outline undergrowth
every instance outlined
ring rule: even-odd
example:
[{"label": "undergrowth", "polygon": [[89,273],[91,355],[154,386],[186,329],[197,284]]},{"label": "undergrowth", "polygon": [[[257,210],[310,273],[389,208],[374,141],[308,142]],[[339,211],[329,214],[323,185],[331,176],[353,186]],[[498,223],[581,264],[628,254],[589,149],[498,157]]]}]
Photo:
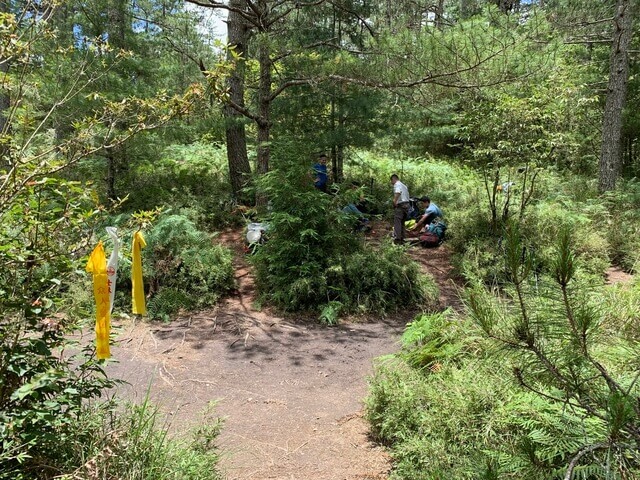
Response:
[{"label": "undergrowth", "polygon": [[640,422],[637,349],[638,316],[635,307],[640,297],[639,285],[607,287],[590,283],[580,276],[580,256],[574,252],[571,237],[564,230],[550,260],[553,276],[533,277],[537,263],[532,252],[523,249],[522,232],[513,226],[505,234],[502,262],[506,282],[490,291],[477,281],[467,294],[467,315],[461,319],[449,314],[422,315],[408,325],[402,339],[402,351],[378,362],[367,402],[367,416],[378,439],[389,446],[396,463],[392,479],[460,479],[521,478],[546,480],[557,478],[588,479],[635,478],[640,472],[637,433]]},{"label": "undergrowth", "polygon": [[385,243],[376,248],[366,246],[361,238],[354,232],[352,219],[340,210],[342,198],[327,195],[315,190],[303,172],[293,168],[286,171],[273,171],[263,177],[262,188],[270,200],[269,239],[254,255],[257,285],[262,299],[285,311],[314,311],[327,323],[335,323],[340,315],[352,313],[385,312],[417,305],[427,308],[435,302],[437,289],[433,281],[420,273],[419,266],[408,258],[402,248]]},{"label": "undergrowth", "polygon": [[169,425],[162,421],[158,409],[146,400],[141,404],[121,404],[114,401],[95,404],[86,404],[77,414],[76,418],[65,429],[56,431],[56,449],[45,455],[24,457],[20,462],[5,463],[0,474],[0,479],[23,480],[72,480],[78,479],[103,480],[119,479],[138,480],[216,480],[222,478],[216,467],[219,458],[215,442],[221,427],[220,420],[207,411],[200,426],[188,435],[180,438],[172,437],[168,434]]},{"label": "undergrowth", "polygon": [[[184,215],[168,213],[160,216],[150,229],[143,231],[147,245],[142,251],[143,275],[146,291],[149,298],[147,306],[150,317],[167,320],[181,309],[203,308],[214,304],[230,290],[234,288],[234,277],[231,250],[214,242],[213,236],[197,228],[194,222]],[[131,264],[130,249],[126,247],[131,244],[132,228],[126,228],[122,240],[124,246],[118,274],[118,292],[130,292],[131,288],[130,278]],[[126,305],[131,304],[128,293],[118,297]],[[126,224],[127,216],[123,216],[116,220]]]}]

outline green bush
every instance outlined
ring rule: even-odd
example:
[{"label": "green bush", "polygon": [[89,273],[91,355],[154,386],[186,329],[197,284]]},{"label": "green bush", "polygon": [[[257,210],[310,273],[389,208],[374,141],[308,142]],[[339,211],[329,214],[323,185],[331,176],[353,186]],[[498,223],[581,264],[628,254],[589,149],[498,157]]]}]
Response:
[{"label": "green bush", "polygon": [[[432,347],[416,347],[415,354],[407,350],[394,360],[379,364],[372,379],[367,405],[366,415],[376,436],[391,448],[394,464],[393,479],[480,479],[486,472],[487,461],[491,458],[487,452],[507,445],[508,429],[500,412],[502,407],[514,394],[514,388],[508,379],[507,371],[498,358],[483,358],[482,348],[487,345],[477,345],[474,354],[481,354],[479,359],[468,353],[452,361],[446,360],[447,354],[429,368],[413,368],[401,358],[407,355],[424,358],[425,351],[432,351]],[[438,337],[449,337],[455,343],[464,343],[466,333],[477,333],[469,323],[456,320],[460,328],[450,323],[432,331]],[[452,336],[451,328],[457,332]]]},{"label": "green bush", "polygon": [[24,329],[17,325],[0,325],[0,439],[0,479],[19,479],[22,472],[34,472],[23,478],[50,478],[49,462],[56,459],[61,445],[73,438],[75,425],[87,399],[99,397],[105,390],[114,386],[114,382],[106,378],[100,363],[93,358],[93,346],[87,346],[77,354],[69,356],[61,356],[58,352],[65,349],[71,350],[74,346],[65,337],[70,331],[52,321],[42,321],[40,332]]},{"label": "green bush", "polygon": [[570,477],[584,479],[635,478],[640,472],[637,443],[638,438],[640,386],[636,383],[640,369],[636,353],[637,341],[626,334],[638,329],[638,316],[632,312],[640,297],[637,285],[622,287],[592,286],[576,277],[580,262],[567,231],[563,230],[551,262],[553,275],[532,279],[536,262],[523,247],[522,231],[512,224],[506,234],[503,247],[504,286],[488,291],[481,283],[470,288],[467,298],[469,317],[460,320],[442,315],[421,316],[406,328],[401,352],[377,366],[367,403],[367,416],[376,435],[390,447],[395,460],[394,479],[431,479],[524,478],[538,480]]},{"label": "green bush", "polygon": [[[143,275],[145,287],[149,297],[148,310],[151,317],[167,320],[180,309],[191,309],[213,305],[225,294],[234,287],[234,274],[232,262],[232,254],[229,249],[213,242],[211,235],[196,228],[195,223],[183,215],[173,214],[163,214],[149,231],[143,231],[147,245],[142,251]],[[118,274],[118,291],[130,291],[131,264],[130,249],[124,248]],[[130,245],[132,233],[131,229],[122,239],[123,245]],[[127,307],[130,300],[129,295],[123,297]],[[120,222],[125,222],[126,216],[118,218]]]},{"label": "green bush", "polygon": [[225,149],[215,144],[197,142],[189,145],[169,145],[160,152],[159,157],[148,158],[148,152],[144,161],[136,162],[122,179],[122,191],[131,192],[123,205],[125,211],[151,210],[157,207],[169,207],[176,211],[186,211],[199,228],[209,229],[240,222],[241,218],[235,211],[228,178],[226,154]]},{"label": "green bush", "polygon": [[[509,216],[518,220],[528,250],[535,252],[537,275],[550,274],[555,241],[562,229],[569,228],[575,232],[574,249],[580,260],[580,276],[587,277],[600,284],[615,250],[610,241],[611,235],[610,216],[606,204],[597,197],[592,185],[570,178],[560,177],[551,170],[539,171],[533,196],[522,217],[515,215]],[[488,284],[505,282],[504,264],[501,260],[507,222],[499,221],[494,229],[491,224],[486,192],[474,202],[453,214],[457,232],[449,242],[456,253],[454,261],[459,271],[468,279],[479,278]]]},{"label": "green bush", "polygon": [[216,466],[219,457],[214,443],[221,429],[221,421],[207,414],[198,428],[183,438],[172,438],[167,434],[169,425],[160,422],[160,415],[157,409],[146,401],[142,405],[121,404],[115,400],[107,403],[85,404],[73,413],[75,418],[64,427],[56,429],[51,439],[51,450],[32,452],[33,457],[26,457],[12,465],[4,464],[0,474],[0,480],[73,480],[79,478],[98,480],[122,479],[139,480],[216,480],[221,478]]},{"label": "green bush", "polygon": [[[194,223],[185,217],[178,215],[168,215],[161,218],[146,235],[147,246],[143,251],[143,264],[145,280],[150,286],[150,297],[161,294],[163,289],[182,292],[183,295],[163,295],[164,303],[150,301],[150,311],[157,317],[166,317],[174,313],[180,308],[192,308],[212,305],[224,294],[235,287],[231,252],[225,247],[213,243],[209,235],[197,229]],[[170,298],[176,299],[176,303],[165,301]]]},{"label": "green bush", "polygon": [[293,168],[286,171],[273,171],[264,177],[262,187],[270,199],[269,233],[267,243],[258,249],[253,258],[256,269],[257,284],[262,300],[286,311],[316,311],[330,324],[341,314],[391,311],[401,306],[426,305],[435,298],[436,285],[421,276],[418,265],[408,259],[402,249],[385,243],[377,249],[366,247],[353,229],[353,219],[339,210],[346,199],[340,195],[333,197],[313,189],[311,179],[304,171]]},{"label": "green bush", "polygon": [[605,206],[608,215],[603,216],[604,221],[600,232],[608,241],[611,246],[611,261],[629,272],[636,272],[640,266],[640,184],[636,179],[625,182],[621,181],[617,190],[609,193],[605,199]]},{"label": "green bush", "polygon": [[53,178],[43,178],[23,184],[19,189],[1,194],[0,223],[0,313],[0,477],[15,478],[14,473],[44,468],[49,460],[55,458],[60,444],[67,439],[85,400],[98,397],[115,383],[105,377],[100,363],[95,360],[93,346],[80,348],[67,337],[80,329],[72,308],[63,309],[71,286],[77,281],[86,285],[90,280],[85,276],[80,280],[76,272],[85,267],[80,252],[86,251],[97,211],[87,188],[79,183]]}]

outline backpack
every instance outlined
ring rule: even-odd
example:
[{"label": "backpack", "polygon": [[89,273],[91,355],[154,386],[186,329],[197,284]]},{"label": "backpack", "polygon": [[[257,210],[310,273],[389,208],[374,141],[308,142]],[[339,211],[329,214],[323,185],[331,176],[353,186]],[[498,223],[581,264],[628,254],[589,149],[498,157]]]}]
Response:
[{"label": "backpack", "polygon": [[439,246],[442,240],[434,233],[426,232],[419,237],[420,245],[427,248],[431,248]]},{"label": "backpack", "polygon": [[407,214],[407,220],[411,220],[413,219],[417,220],[421,215],[421,210],[420,210],[418,205],[419,199],[414,197],[411,197],[409,201],[409,206]]},{"label": "backpack", "polygon": [[443,221],[436,219],[430,224],[428,228],[428,232],[437,235],[441,242],[444,240],[445,234],[447,229],[447,225]]},{"label": "backpack", "polygon": [[438,247],[444,240],[445,234],[447,227],[445,223],[439,220],[434,220],[428,227],[424,234],[422,234],[419,238],[421,246],[428,248]]}]

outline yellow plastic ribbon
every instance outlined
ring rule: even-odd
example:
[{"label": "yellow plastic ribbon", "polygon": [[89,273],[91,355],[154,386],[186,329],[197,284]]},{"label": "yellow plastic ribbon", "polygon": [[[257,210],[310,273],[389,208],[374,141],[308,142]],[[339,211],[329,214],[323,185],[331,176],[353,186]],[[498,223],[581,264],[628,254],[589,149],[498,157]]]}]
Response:
[{"label": "yellow plastic ribbon", "polygon": [[110,348],[109,344],[110,326],[110,290],[107,273],[106,258],[102,241],[101,240],[91,253],[86,266],[86,271],[93,274],[93,286],[96,308],[96,350],[98,359],[105,359],[110,358]]},{"label": "yellow plastic ribbon", "polygon": [[146,315],[146,309],[142,271],[141,249],[147,246],[141,231],[134,233],[132,249],[132,294],[133,314]]}]

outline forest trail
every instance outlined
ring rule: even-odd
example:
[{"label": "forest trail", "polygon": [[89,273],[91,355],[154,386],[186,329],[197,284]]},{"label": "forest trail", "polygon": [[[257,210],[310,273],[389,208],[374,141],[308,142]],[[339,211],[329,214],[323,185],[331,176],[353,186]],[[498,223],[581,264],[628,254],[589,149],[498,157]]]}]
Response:
[{"label": "forest trail", "polygon": [[[118,345],[111,351],[118,363],[108,365],[108,374],[129,382],[118,389],[121,396],[142,402],[148,389],[151,400],[168,416],[171,430],[180,434],[198,425],[209,402],[217,402],[214,412],[226,420],[218,441],[223,457],[220,465],[227,480],[380,480],[388,478],[391,462],[384,450],[370,439],[367,422],[363,418],[363,399],[367,393],[366,377],[373,372],[373,358],[397,351],[399,338],[407,322],[412,320],[415,311],[369,322],[351,320],[330,328],[317,325],[312,319],[284,317],[254,307],[255,289],[252,273],[243,254],[241,231],[222,232],[218,240],[235,250],[237,290],[215,308],[179,318],[168,324],[121,324]],[[449,250],[445,246],[432,250],[409,248],[410,253],[437,281],[441,290],[440,305],[459,307],[460,303],[452,276]]]}]

